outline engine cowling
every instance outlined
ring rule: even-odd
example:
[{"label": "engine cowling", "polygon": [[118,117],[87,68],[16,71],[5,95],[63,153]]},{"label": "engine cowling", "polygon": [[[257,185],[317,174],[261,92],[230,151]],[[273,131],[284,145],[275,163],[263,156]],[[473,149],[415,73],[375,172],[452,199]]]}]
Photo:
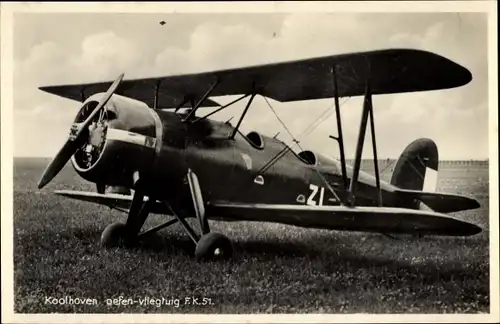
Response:
[{"label": "engine cowling", "polygon": [[[78,174],[89,181],[115,186],[133,187],[134,173],[138,171],[145,176],[152,167],[152,161],[155,154],[157,138],[157,129],[162,123],[155,119],[154,112],[143,102],[114,94],[106,104],[99,117],[89,125],[88,129],[84,130],[87,134],[82,145],[71,158],[72,165]],[[74,126],[82,123],[96,106],[102,94],[95,94],[86,100],[75,119]]]}]

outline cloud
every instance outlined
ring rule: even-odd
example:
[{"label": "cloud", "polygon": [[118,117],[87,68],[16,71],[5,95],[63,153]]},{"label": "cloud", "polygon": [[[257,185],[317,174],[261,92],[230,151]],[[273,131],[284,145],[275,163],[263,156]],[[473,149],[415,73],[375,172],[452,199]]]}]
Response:
[{"label": "cloud", "polygon": [[87,74],[89,78],[91,77],[95,80],[117,75],[120,73],[129,69],[134,70],[142,64],[141,59],[141,50],[130,41],[117,36],[111,31],[88,36],[83,40],[81,48],[81,55],[71,61],[70,63],[76,72],[80,71]]}]

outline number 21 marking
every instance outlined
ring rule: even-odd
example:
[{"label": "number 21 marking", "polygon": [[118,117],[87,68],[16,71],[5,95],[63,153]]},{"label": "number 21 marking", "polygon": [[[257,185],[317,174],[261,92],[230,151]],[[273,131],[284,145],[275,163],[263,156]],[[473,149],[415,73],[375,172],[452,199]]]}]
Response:
[{"label": "number 21 marking", "polygon": [[[307,200],[307,205],[313,205],[311,206],[317,205],[321,206],[323,205],[324,195],[324,187],[319,187],[311,183],[309,187],[312,191]],[[317,203],[314,199],[319,190],[320,192],[319,200]]]}]

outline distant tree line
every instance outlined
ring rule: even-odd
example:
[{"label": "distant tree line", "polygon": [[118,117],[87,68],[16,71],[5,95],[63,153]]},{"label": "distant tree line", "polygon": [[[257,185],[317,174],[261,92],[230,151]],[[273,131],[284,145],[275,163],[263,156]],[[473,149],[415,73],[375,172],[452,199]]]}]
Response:
[{"label": "distant tree line", "polygon": [[[489,160],[474,160],[470,159],[472,160],[442,160],[438,163],[441,165],[461,165],[478,166],[483,165],[485,166],[489,165]],[[386,166],[392,164],[396,164],[397,160],[395,159],[379,159],[379,163],[378,161],[379,166]],[[361,163],[362,167],[369,166],[373,165],[373,159],[363,159]],[[352,159],[348,159],[347,162],[349,164],[354,164],[354,160]]]}]

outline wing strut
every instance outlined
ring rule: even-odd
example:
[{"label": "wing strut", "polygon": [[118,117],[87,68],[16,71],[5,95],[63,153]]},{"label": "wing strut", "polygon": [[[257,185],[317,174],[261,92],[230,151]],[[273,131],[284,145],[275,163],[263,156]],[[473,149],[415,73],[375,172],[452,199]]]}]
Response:
[{"label": "wing strut", "polygon": [[187,103],[188,99],[185,97],[184,97],[180,104],[176,106],[175,110],[173,111],[176,113],[181,109],[183,105]]},{"label": "wing strut", "polygon": [[364,99],[362,115],[357,144],[356,149],[354,167],[352,177],[349,188],[348,197],[348,202],[350,206],[355,207],[355,196],[356,186],[358,181],[360,168],[361,164],[362,154],[368,119],[370,116],[370,124],[372,140],[372,146],[374,157],[375,174],[377,191],[378,192],[377,201],[380,207],[382,203],[380,184],[380,177],[378,167],[376,144],[373,114],[372,99],[369,83],[367,83]]},{"label": "wing strut", "polygon": [[230,139],[234,139],[235,136],[242,122],[242,121],[246,114],[256,94],[254,93],[252,93],[248,102],[237,124],[233,132],[230,137]]},{"label": "wing strut", "polygon": [[372,142],[372,146],[374,163],[374,169],[376,181],[377,195],[377,202],[378,206],[382,207],[382,195],[380,187],[380,176],[378,164],[378,158],[376,141],[374,121],[374,117],[372,101],[371,95],[368,96],[369,103],[368,105],[370,121],[370,126]]},{"label": "wing strut", "polygon": [[161,79],[160,79],[156,82],[155,89],[154,106],[154,108],[155,110],[159,108],[159,90],[161,82]]},{"label": "wing strut", "polygon": [[196,106],[193,107],[191,111],[188,115],[183,121],[184,122],[185,122],[191,119],[192,116],[195,116],[195,114],[198,109],[202,104],[210,95],[218,84],[219,84],[219,80],[216,80],[210,87],[200,100],[197,102]]},{"label": "wing strut", "polygon": [[246,94],[242,96],[225,105],[224,105],[212,112],[202,117],[200,117],[193,121],[192,123],[194,123],[207,118],[216,113],[232,105],[249,96],[249,94]]},{"label": "wing strut", "polygon": [[85,92],[85,87],[82,87],[81,91],[80,89],[81,102],[83,103],[85,100],[85,95],[84,90]]},{"label": "wing strut", "polygon": [[342,177],[344,188],[348,188],[348,184],[346,168],[346,163],[344,147],[343,139],[342,124],[341,120],[339,99],[338,90],[338,86],[336,74],[336,69],[334,65],[331,71],[333,80],[334,92],[335,107],[337,127],[338,136],[337,137],[330,135],[330,137],[338,142],[339,146],[341,162],[341,167]]}]

